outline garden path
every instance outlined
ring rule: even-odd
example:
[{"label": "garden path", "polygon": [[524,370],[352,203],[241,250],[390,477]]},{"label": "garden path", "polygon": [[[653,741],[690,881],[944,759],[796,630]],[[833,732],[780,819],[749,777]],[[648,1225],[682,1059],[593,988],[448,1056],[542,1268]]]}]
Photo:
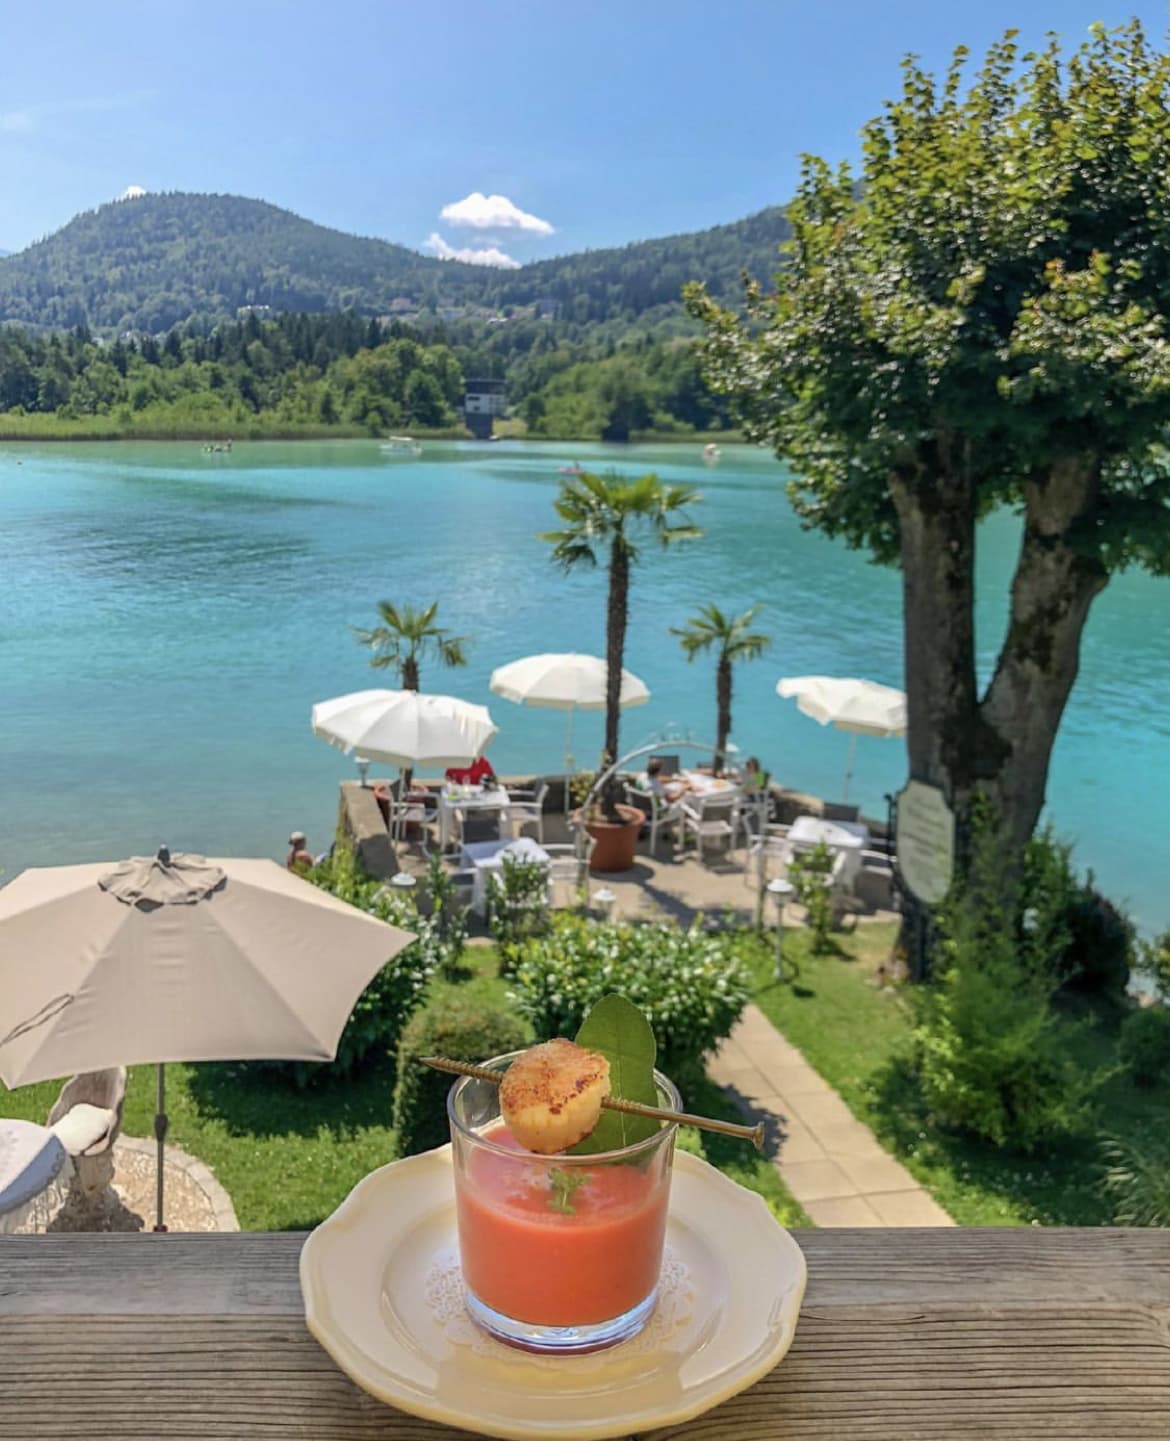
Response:
[{"label": "garden path", "polygon": [[817,1227],[899,1227],[954,1226],[953,1220],[896,1159],[884,1150],[868,1127],[855,1118],[842,1099],[755,1005],[750,1005],[707,1069],[711,1078],[721,1085],[750,1120],[764,1120],[776,1167],[784,1183]]}]

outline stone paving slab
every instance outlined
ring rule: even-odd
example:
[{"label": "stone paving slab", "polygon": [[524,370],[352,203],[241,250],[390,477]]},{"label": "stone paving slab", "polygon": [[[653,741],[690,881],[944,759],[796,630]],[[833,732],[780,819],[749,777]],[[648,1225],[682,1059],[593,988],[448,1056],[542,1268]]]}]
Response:
[{"label": "stone paving slab", "polygon": [[779,1175],[816,1226],[949,1226],[955,1224],[945,1211],[883,1147],[840,1097],[756,1006],[748,1006],[729,1039],[723,1042],[707,1069],[710,1077],[725,1088],[742,1112],[754,1122],[763,1118]]}]

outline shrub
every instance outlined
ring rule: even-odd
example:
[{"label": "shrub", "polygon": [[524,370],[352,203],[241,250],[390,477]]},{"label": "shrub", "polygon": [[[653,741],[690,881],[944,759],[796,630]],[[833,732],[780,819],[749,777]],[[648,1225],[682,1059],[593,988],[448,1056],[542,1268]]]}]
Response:
[{"label": "shrub", "polygon": [[1170,930],[1141,945],[1136,963],[1136,967],[1147,982],[1152,992],[1164,1006],[1170,1006]]},{"label": "shrub", "polygon": [[1160,1006],[1150,1006],[1136,1010],[1127,1017],[1121,1028],[1119,1043],[1119,1056],[1138,1085],[1151,1086],[1170,1079],[1170,1011]]},{"label": "shrub", "polygon": [[1103,1179],[1102,1190],[1113,1206],[1112,1224],[1126,1226],[1170,1227],[1170,1153],[1165,1144],[1155,1147],[1109,1138],[1105,1144],[1106,1156],[1110,1163]]},{"label": "shrub", "polygon": [[447,977],[453,976],[461,959],[467,937],[470,906],[459,904],[454,877],[447,869],[440,854],[432,852],[428,859],[428,874],[427,887],[431,910],[425,943],[431,944],[437,972]]},{"label": "shrub", "polygon": [[528,939],[548,933],[551,923],[548,901],[548,874],[544,863],[504,854],[501,874],[488,876],[489,928],[500,949],[501,972],[507,976],[513,967],[517,951]]},{"label": "shrub", "polygon": [[419,1056],[440,1055],[452,1059],[477,1062],[524,1047],[530,1039],[526,1025],[511,1011],[501,1006],[474,1002],[455,996],[418,1013],[404,1029],[398,1046],[397,1081],[392,1110],[399,1157],[442,1146],[450,1137],[445,1101],[453,1079],[448,1075],[416,1064]]},{"label": "shrub", "polygon": [[1083,880],[1077,877],[1072,866],[1070,845],[1055,840],[1049,828],[1031,840],[1026,850],[1020,909],[1022,933],[1028,930],[1028,920],[1042,907],[1052,916],[1052,932],[1048,939],[1056,977],[1068,988],[1120,998],[1125,994],[1135,959],[1135,928],[1127,916],[1095,888],[1093,872],[1087,872]]},{"label": "shrub", "polygon": [[308,874],[307,879],[350,904],[419,937],[378,972],[359,997],[343,1030],[335,1060],[331,1063],[272,1061],[250,1063],[248,1068],[281,1075],[301,1086],[326,1077],[347,1076],[364,1064],[393,1052],[404,1026],[424,1000],[426,988],[443,954],[432,923],[419,916],[413,900],[394,891],[363,872],[351,847],[337,845],[332,856]]},{"label": "shrub", "polygon": [[831,874],[835,858],[824,843],[819,843],[809,852],[797,852],[788,866],[788,875],[795,889],[796,898],[805,908],[808,925],[812,933],[812,952],[819,955],[831,951],[833,946],[830,934],[833,922],[831,891]]},{"label": "shrub", "polygon": [[730,1031],[750,997],[749,980],[727,937],[669,925],[596,924],[578,916],[558,915],[547,938],[525,944],[518,953],[512,978],[515,999],[541,1039],[574,1035],[591,1006],[605,994],[620,992],[644,1012],[656,1036],[660,1066],[669,1071],[712,1050]]},{"label": "shrub", "polygon": [[924,1096],[939,1123],[995,1143],[1029,1152],[1084,1129],[1091,1095],[1102,1080],[1072,1063],[1069,1044],[1070,1025],[1054,1015],[1050,1002],[1058,983],[1052,958],[1059,950],[1061,896],[1038,895],[1023,935],[1005,909],[1001,897],[1012,894],[986,814],[976,820],[972,869],[966,888],[956,889],[940,916],[943,939],[934,982],[917,993],[916,1064]]}]

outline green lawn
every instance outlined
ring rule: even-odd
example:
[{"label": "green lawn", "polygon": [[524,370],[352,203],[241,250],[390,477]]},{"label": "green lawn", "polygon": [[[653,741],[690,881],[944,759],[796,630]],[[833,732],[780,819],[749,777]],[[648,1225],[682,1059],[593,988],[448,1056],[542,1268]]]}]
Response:
[{"label": "green lawn", "polygon": [[[173,1064],[167,1067],[167,1106],[170,1119],[169,1140],[210,1165],[232,1198],[242,1230],[310,1229],[331,1212],[365,1174],[394,1158],[394,1134],[390,1123],[394,1082],[393,1066],[386,1061],[349,1081],[326,1082],[301,1090],[270,1075],[239,1076],[226,1066]],[[807,1224],[806,1218],[784,1188],[774,1168],[742,1142],[690,1132],[686,1143],[743,1184],[761,1193],[786,1225]],[[130,1074],[123,1129],[127,1135],[151,1136],[154,1112],[155,1068],[135,1066]],[[502,999],[507,987],[496,975],[494,952],[488,947],[470,947],[466,952],[466,969],[457,982],[460,991],[486,999]],[[0,1083],[0,1115],[44,1122],[61,1085],[54,1081],[7,1092]],[[686,1100],[698,1111],[725,1119],[740,1118],[718,1087],[696,1080]],[[453,982],[434,982],[432,1000],[452,988]]]},{"label": "green lawn", "polygon": [[[772,944],[745,937],[742,950],[755,975],[757,1004],[853,1109],[961,1225],[1108,1225],[1111,1211],[1098,1190],[1102,1165],[1098,1135],[1107,1133],[1133,1141],[1156,1140],[1170,1127],[1170,1087],[1141,1090],[1117,1073],[1099,1095],[1097,1133],[1045,1157],[1026,1157],[938,1131],[926,1113],[907,1065],[911,1024],[907,1002],[899,988],[877,984],[874,977],[893,940],[892,926],[874,924],[839,938],[839,955],[813,957],[807,932],[788,932],[785,952],[801,969],[793,985],[774,981]],[[1089,1069],[1116,1066],[1116,1036],[1110,1024],[1097,1016],[1087,1016],[1077,1058]]]}]

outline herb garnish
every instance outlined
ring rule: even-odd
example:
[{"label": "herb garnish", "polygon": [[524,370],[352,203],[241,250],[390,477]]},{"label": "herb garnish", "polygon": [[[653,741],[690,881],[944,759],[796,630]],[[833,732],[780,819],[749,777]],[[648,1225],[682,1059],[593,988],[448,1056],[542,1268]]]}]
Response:
[{"label": "herb garnish", "polygon": [[588,1172],[552,1168],[549,1172],[550,1192],[548,1203],[549,1208],[562,1214],[572,1215],[576,1213],[572,1201],[574,1193],[588,1180]]}]

